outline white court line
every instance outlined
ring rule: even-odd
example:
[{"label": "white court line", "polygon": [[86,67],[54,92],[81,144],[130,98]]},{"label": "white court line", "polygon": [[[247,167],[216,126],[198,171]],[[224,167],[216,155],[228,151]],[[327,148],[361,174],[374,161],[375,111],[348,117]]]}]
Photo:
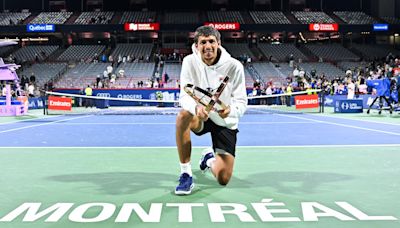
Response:
[{"label": "white court line", "polygon": [[[325,117],[334,118],[346,120],[352,120],[364,122],[375,123],[381,124],[392,125],[400,126],[400,123],[395,123],[385,122],[369,120],[359,119],[354,119],[346,117],[333,116],[329,115],[330,116],[322,116]],[[314,116],[321,116],[317,114],[317,115]]]},{"label": "white court line", "polygon": [[343,126],[344,127],[357,129],[370,131],[382,133],[393,135],[400,136],[400,133],[387,131],[380,130],[368,128],[363,127],[359,127],[345,124],[334,123],[327,121],[317,120],[301,117],[289,115],[281,114],[275,114],[278,115],[293,118],[305,120],[314,121],[312,122],[322,123],[339,126]]},{"label": "white court line", "polygon": [[22,122],[35,120],[39,120],[52,118],[61,117],[59,116],[46,116],[44,117],[40,117],[28,119],[18,120],[13,121],[9,122],[4,122],[0,123],[0,125],[4,125],[17,123]]},{"label": "white court line", "polygon": [[[135,123],[129,122],[131,123],[127,123],[121,122],[123,123],[116,123],[105,122],[101,123],[57,123],[57,125],[173,125],[177,124],[174,122],[170,122],[156,123],[152,122],[150,123],[143,122]],[[260,125],[269,124],[267,125],[274,124],[315,124],[315,122],[309,121],[293,121],[289,122],[240,122],[239,125]]]},{"label": "white court line", "polygon": [[86,116],[82,116],[71,118],[70,118],[59,120],[54,121],[40,124],[31,125],[17,128],[13,128],[6,130],[0,131],[0,134],[19,130],[31,128],[36,127],[47,125],[53,124],[56,123],[65,121],[77,119],[82,118],[89,117],[92,115],[88,115]]},{"label": "white court line", "polygon": [[[400,144],[348,144],[336,145],[284,145],[262,146],[237,146],[237,148],[336,148],[357,147],[400,147]],[[25,149],[29,148],[34,149],[133,149],[137,148],[144,149],[176,149],[176,146],[151,146],[153,147],[146,146],[140,147],[142,146],[134,147],[130,146],[124,147],[116,147],[112,146],[108,147],[100,147],[96,146],[92,147],[83,146],[79,147],[74,146],[72,147],[64,147],[56,146],[52,147],[46,146],[40,147],[42,146],[35,147],[29,146],[23,147],[9,146],[11,147],[4,146],[0,146],[0,149]],[[193,148],[203,148],[207,146],[193,146]],[[117,151],[112,151],[115,152]]]}]

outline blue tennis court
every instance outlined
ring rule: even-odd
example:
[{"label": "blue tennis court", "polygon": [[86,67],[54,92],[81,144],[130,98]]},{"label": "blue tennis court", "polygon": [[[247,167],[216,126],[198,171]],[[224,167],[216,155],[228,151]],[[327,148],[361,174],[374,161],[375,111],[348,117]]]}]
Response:
[{"label": "blue tennis court", "polygon": [[[38,118],[0,124],[0,133],[3,139],[0,143],[3,147],[114,147],[175,147],[175,115],[69,115],[67,116],[51,116],[44,118]],[[398,144],[400,135],[400,118],[393,117],[389,118],[368,116],[365,114],[361,116],[354,115],[350,116],[330,115],[284,114],[262,114],[258,115],[245,115],[240,122],[238,146],[296,146],[319,145],[332,146],[343,145]],[[194,145],[202,147],[210,145],[209,137],[193,137]]]},{"label": "blue tennis court", "polygon": [[192,195],[184,197],[173,195],[179,172],[178,156],[175,145],[175,115],[82,115],[44,116],[4,121],[0,125],[0,159],[2,164],[0,221],[1,227],[154,227],[183,227],[189,225],[193,227],[215,226],[220,227],[266,227],[398,227],[400,216],[398,201],[400,149],[400,115],[350,114],[346,115],[324,114],[301,114],[269,113],[246,115],[242,118],[239,127],[237,157],[232,181],[225,187],[219,186],[210,173],[201,173],[197,166],[201,150],[211,144],[210,137],[193,137],[192,161],[196,186]]}]

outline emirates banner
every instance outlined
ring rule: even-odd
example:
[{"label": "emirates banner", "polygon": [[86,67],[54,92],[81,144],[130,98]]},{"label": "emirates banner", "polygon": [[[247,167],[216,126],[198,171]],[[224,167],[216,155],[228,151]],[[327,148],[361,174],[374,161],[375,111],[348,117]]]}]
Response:
[{"label": "emirates banner", "polygon": [[51,110],[61,110],[70,111],[72,107],[72,99],[70,98],[61,97],[49,96],[48,99],[48,109]]},{"label": "emirates banner", "polygon": [[314,108],[318,108],[319,106],[318,96],[317,94],[314,94],[310,95],[303,95],[295,96],[295,103],[296,109]]}]

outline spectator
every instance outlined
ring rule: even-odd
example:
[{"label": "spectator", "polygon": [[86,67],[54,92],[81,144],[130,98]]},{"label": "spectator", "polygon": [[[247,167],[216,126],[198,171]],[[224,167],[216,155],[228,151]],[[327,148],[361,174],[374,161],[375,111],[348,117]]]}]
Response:
[{"label": "spectator", "polygon": [[108,71],[106,70],[104,70],[103,75],[103,80],[104,80],[108,79]]},{"label": "spectator", "polygon": [[101,77],[99,73],[96,78],[96,88],[99,88],[99,84],[101,81]]},{"label": "spectator", "polygon": [[118,77],[122,77],[121,78],[125,76],[125,71],[122,69],[121,69],[117,72],[119,73]]},{"label": "spectator", "polygon": [[259,80],[260,79],[256,79],[253,84],[253,88],[257,90],[257,93],[259,96],[261,88],[261,84]]},{"label": "spectator", "polygon": [[28,96],[30,97],[34,97],[35,96],[34,93],[35,88],[32,82],[30,82],[28,88]]},{"label": "spectator", "polygon": [[169,74],[168,76],[167,72],[165,72],[164,77],[164,83],[168,83],[169,79]]},{"label": "spectator", "polygon": [[30,82],[34,84],[35,84],[36,80],[36,78],[33,72],[31,72],[31,77],[30,75],[29,82]]},{"label": "spectator", "polygon": [[107,62],[107,56],[104,54],[102,54],[101,59],[102,62],[105,63]]},{"label": "spectator", "polygon": [[293,70],[293,76],[295,77],[299,76],[299,71],[298,67],[294,67],[296,68]]},{"label": "spectator", "polygon": [[[90,85],[89,85],[85,88],[84,92],[86,96],[91,96],[93,95],[93,91]],[[91,98],[86,98],[85,101],[85,106],[86,108],[91,107],[93,107],[93,99]]]},{"label": "spectator", "polygon": [[6,84],[4,82],[2,90],[2,96],[6,96],[7,94]]},{"label": "spectator", "polygon": [[294,66],[294,56],[291,52],[288,58],[289,60],[289,65],[292,69]]},{"label": "spectator", "polygon": [[158,83],[160,82],[160,75],[159,71],[156,71],[155,74],[155,78]]}]

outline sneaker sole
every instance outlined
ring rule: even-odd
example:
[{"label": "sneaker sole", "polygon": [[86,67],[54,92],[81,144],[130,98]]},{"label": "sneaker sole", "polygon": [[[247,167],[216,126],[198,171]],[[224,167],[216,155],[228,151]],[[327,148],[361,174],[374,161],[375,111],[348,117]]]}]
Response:
[{"label": "sneaker sole", "polygon": [[188,191],[184,191],[180,190],[180,191],[175,190],[175,194],[178,195],[187,195],[191,194],[192,190],[194,187],[194,183],[192,183],[191,187],[190,185],[190,190]]}]

